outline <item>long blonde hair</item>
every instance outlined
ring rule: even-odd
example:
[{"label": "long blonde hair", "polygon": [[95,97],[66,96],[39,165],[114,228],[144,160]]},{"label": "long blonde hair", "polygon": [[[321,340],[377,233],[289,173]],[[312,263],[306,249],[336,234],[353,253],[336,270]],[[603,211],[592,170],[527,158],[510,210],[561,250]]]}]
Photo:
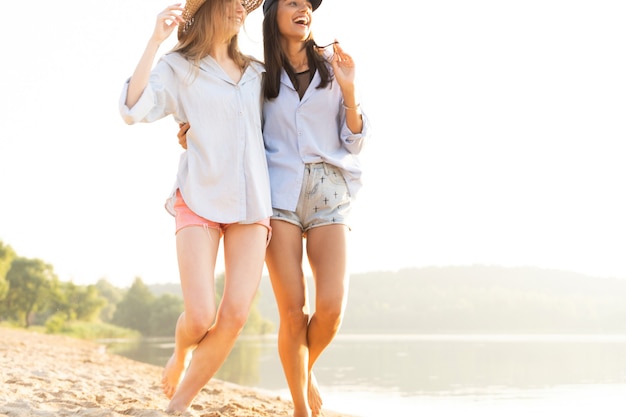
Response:
[{"label": "long blonde hair", "polygon": [[[235,9],[237,0],[206,0],[198,10],[193,17],[193,21],[186,29],[181,36],[173,51],[181,54],[187,58],[194,66],[197,70],[200,61],[207,56],[214,45],[219,42],[223,42],[227,30],[226,25],[233,14],[229,12],[229,8]],[[228,50],[228,54],[243,71],[253,59],[249,56],[245,55],[240,51],[238,43],[238,35],[236,34],[229,40]]]}]

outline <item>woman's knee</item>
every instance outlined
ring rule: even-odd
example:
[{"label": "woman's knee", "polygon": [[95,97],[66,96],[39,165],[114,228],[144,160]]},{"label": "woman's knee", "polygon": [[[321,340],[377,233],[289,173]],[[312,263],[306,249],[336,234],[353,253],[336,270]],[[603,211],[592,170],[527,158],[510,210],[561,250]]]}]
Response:
[{"label": "woman's knee", "polygon": [[239,335],[242,331],[248,319],[248,312],[241,309],[234,309],[230,310],[222,309],[219,312],[215,322],[215,327],[219,329],[222,332],[230,334],[233,336]]},{"label": "woman's knee", "polygon": [[192,337],[202,337],[208,330],[212,326],[215,319],[215,313],[210,311],[202,311],[204,312],[185,313],[185,328],[188,335]]},{"label": "woman's knee", "polygon": [[318,321],[322,323],[326,327],[339,327],[343,320],[344,312],[344,303],[340,300],[329,300],[325,301],[317,302],[315,314]]},{"label": "woman's knee", "polygon": [[308,324],[309,316],[307,313],[305,313],[303,308],[294,308],[289,310],[281,316],[281,326],[291,334],[297,334],[302,331],[305,331]]}]

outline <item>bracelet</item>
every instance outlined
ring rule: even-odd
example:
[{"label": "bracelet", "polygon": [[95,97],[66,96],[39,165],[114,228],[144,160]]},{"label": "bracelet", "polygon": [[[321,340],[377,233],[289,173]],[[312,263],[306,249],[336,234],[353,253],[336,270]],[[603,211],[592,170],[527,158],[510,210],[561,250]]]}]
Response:
[{"label": "bracelet", "polygon": [[357,106],[352,107],[346,106],[345,103],[342,102],[342,107],[343,105],[344,109],[349,110],[358,110],[360,108],[360,104],[355,105]]}]

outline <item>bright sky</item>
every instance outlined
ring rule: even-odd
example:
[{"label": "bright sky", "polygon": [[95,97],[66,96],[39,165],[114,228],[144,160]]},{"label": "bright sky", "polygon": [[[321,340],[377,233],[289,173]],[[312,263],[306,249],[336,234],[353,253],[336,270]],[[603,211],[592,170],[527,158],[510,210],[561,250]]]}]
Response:
[{"label": "bright sky", "polygon": [[[621,0],[528,0],[524,1],[462,0],[383,2],[356,0],[326,0],[315,14],[314,31],[319,44],[338,39],[357,62],[363,104],[376,132],[362,156],[366,181],[355,209],[350,253],[353,272],[414,267],[482,264],[562,269],[602,277],[626,277],[626,150],[626,4]],[[20,7],[0,27],[5,58],[0,69],[0,240],[23,256],[51,263],[60,279],[86,285],[104,277],[117,286],[129,286],[137,275],[149,284],[178,281],[172,219],[162,206],[173,184],[180,151],[176,137],[177,127],[171,117],[150,125],[126,126],[119,115],[118,100],[123,82],[131,74],[153,28],[156,14],[171,2],[164,0],[68,0],[62,4],[39,0]],[[241,41],[242,49],[262,59],[260,9],[250,14]]]}]

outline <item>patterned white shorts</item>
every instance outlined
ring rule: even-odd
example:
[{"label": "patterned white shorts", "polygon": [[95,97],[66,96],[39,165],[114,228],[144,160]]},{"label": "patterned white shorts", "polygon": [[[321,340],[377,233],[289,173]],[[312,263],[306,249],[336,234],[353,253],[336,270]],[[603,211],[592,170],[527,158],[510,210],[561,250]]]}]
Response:
[{"label": "patterned white shorts", "polygon": [[342,224],[349,227],[347,223],[351,208],[351,198],[346,181],[339,169],[324,162],[308,164],[305,166],[303,182],[297,207],[295,212],[273,208],[272,220],[287,221],[300,227],[304,233],[313,228],[333,224]]}]

